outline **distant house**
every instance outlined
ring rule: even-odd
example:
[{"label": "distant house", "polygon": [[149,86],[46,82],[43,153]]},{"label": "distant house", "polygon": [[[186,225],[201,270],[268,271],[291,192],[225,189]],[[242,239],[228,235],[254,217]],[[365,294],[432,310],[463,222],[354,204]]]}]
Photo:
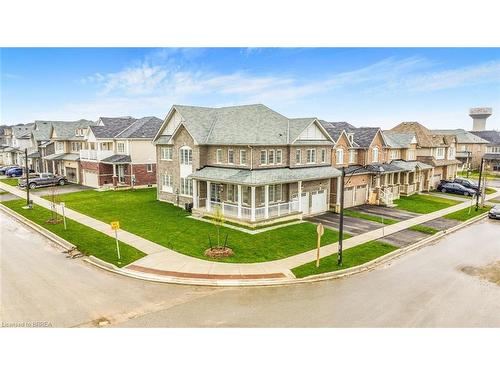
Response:
[{"label": "distant house", "polygon": [[79,152],[80,161],[82,172],[82,184],[96,188],[106,186],[113,187],[124,186],[151,186],[156,184],[156,165],[155,148],[151,142],[162,123],[161,119],[152,116],[139,119],[128,117],[102,117],[93,125],[88,128],[84,138],[84,146]]},{"label": "distant house", "polygon": [[461,163],[456,158],[456,136],[452,134],[436,134],[417,122],[403,122],[386,133],[394,133],[413,134],[417,142],[416,153],[416,160],[428,165],[432,167],[430,182],[430,188],[435,189],[442,179],[448,180],[456,178],[457,166]]},{"label": "distant house", "polygon": [[45,146],[45,154],[42,158],[48,171],[51,171],[56,174],[65,175],[70,182],[77,183],[81,183],[81,170],[79,161],[80,157],[79,151],[82,149],[84,141],[84,135],[86,131],[94,122],[86,120],[80,120],[76,121],[50,121],[51,125],[51,131],[50,140],[53,144],[54,149],[54,153],[51,154],[47,152],[50,148],[48,142]]},{"label": "distant house", "polygon": [[495,174],[500,174],[500,132],[496,130],[486,130],[482,131],[472,131],[473,134],[483,139],[488,142],[486,146],[486,152],[483,156],[485,161],[485,165],[484,168],[488,171]]},{"label": "distant house", "polygon": [[284,220],[327,211],[329,207],[331,179],[340,176],[339,170],[331,166],[331,153],[334,141],[317,118],[288,118],[261,104],[214,108],[173,105],[154,139],[157,150],[158,199],[180,205],[191,202],[195,213],[202,215],[211,215],[219,208],[229,220],[252,223]]},{"label": "distant house", "polygon": [[49,145],[47,144],[52,143],[50,139],[52,131],[52,122],[48,121],[35,121],[35,126],[31,133],[31,143],[28,156],[28,161],[30,168],[38,172],[48,172],[47,161],[43,159],[43,157],[49,155],[46,151],[51,149],[46,147]]},{"label": "distant house", "polygon": [[440,130],[432,130],[432,133],[446,135],[455,135],[457,144],[456,149],[456,159],[460,161],[462,169],[478,169],[481,161],[482,156],[486,153],[486,147],[489,142],[471,132],[461,129],[454,129],[452,130],[446,129]]}]

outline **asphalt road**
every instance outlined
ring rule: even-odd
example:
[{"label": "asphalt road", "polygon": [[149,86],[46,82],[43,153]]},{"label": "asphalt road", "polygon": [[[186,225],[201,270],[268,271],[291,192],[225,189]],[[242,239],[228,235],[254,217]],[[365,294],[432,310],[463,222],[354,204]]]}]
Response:
[{"label": "asphalt road", "polygon": [[179,286],[140,281],[109,273],[92,267],[80,260],[67,260],[59,249],[43,237],[31,231],[1,213],[1,318],[3,326],[31,322],[41,322],[55,327],[80,326],[98,326],[99,321],[122,327],[393,327],[500,327],[500,222],[483,220],[446,237],[434,244],[396,260],[380,269],[348,278],[295,286],[235,289]]}]

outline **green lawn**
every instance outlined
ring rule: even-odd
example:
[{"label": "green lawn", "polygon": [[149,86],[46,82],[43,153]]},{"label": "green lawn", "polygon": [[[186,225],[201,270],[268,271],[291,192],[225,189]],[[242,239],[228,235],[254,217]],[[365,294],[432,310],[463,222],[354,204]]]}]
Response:
[{"label": "green lawn", "polygon": [[[467,177],[467,172],[465,171],[458,171],[457,174],[459,176],[471,179],[474,180],[478,180],[479,178],[479,172],[477,171],[473,171],[469,172],[469,176]],[[498,176],[487,174],[486,173],[486,177],[488,180],[492,180],[498,178]]]},{"label": "green lawn", "polygon": [[395,250],[398,248],[392,245],[377,241],[371,241],[364,244],[360,245],[344,250],[343,255],[343,264],[341,268],[337,264],[338,255],[335,254],[325,257],[320,260],[320,266],[316,268],[316,260],[292,269],[292,271],[297,278],[301,278],[312,275],[341,270],[363,264]]},{"label": "green lawn", "polygon": [[492,188],[487,187],[485,190],[486,195],[487,194],[491,194],[496,192],[496,190]]},{"label": "green lawn", "polygon": [[[156,200],[156,188],[99,192],[92,190],[59,195],[59,200],[71,208],[105,222],[120,221],[121,228],[125,230],[189,256],[205,259],[204,252],[209,246],[208,236],[210,235],[212,244],[216,244],[216,228],[213,224],[193,219],[182,209],[171,204]],[[221,243],[228,234],[228,246],[232,248],[236,255],[218,260],[224,262],[242,262],[247,263],[269,261],[283,258],[316,248],[316,226],[311,223],[301,223],[252,235],[233,229],[221,227]],[[338,232],[326,229],[320,244],[324,245],[338,241]]]},{"label": "green lawn", "polygon": [[421,195],[415,194],[410,196],[405,196],[393,201],[398,206],[395,208],[417,213],[424,214],[432,212],[446,208],[457,204],[462,202],[434,196],[426,195]]},{"label": "green lawn", "polygon": [[18,186],[18,178],[3,178],[5,179],[0,179],[0,182],[7,184],[11,186]]},{"label": "green lawn", "polygon": [[437,229],[423,225],[416,225],[409,228],[408,229],[415,231],[432,235],[440,231]]},{"label": "green lawn", "polygon": [[483,208],[479,207],[478,211],[475,210],[475,206],[473,206],[470,210],[470,214],[469,212],[469,208],[463,209],[459,211],[445,215],[444,218],[452,219],[461,221],[465,221],[481,214],[489,211],[491,207],[485,207]]},{"label": "green lawn", "polygon": [[70,219],[67,219],[67,229],[65,230],[62,222],[57,224],[50,224],[46,222],[51,216],[51,211],[39,206],[34,206],[33,210],[28,210],[21,208],[26,205],[24,200],[14,200],[1,203],[10,208],[30,220],[38,224],[77,246],[78,250],[87,255],[92,255],[105,261],[116,265],[122,267],[138,259],[142,258],[145,254],[135,248],[120,241],[120,252],[121,256],[120,265],[118,262],[115,239]]},{"label": "green lawn", "polygon": [[398,222],[398,220],[368,214],[352,210],[347,209],[343,211],[345,216],[346,216],[358,218],[376,222],[386,224],[384,225],[389,225],[394,224]]}]

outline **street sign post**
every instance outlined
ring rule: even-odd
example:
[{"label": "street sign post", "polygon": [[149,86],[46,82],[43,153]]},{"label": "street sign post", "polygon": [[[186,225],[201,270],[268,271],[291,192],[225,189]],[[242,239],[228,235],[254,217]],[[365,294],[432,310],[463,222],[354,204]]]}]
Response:
[{"label": "street sign post", "polygon": [[61,206],[63,218],[64,229],[66,230],[67,228],[66,220],[65,215],[65,203],[63,202],[60,203]]},{"label": "street sign post", "polygon": [[324,233],[324,228],[321,222],[317,226],[317,252],[316,267],[319,267],[320,254],[321,238]]},{"label": "street sign post", "polygon": [[117,253],[119,261],[121,259],[119,245],[118,236],[117,232],[120,228],[120,226],[119,221],[114,221],[112,222],[111,223],[111,229],[115,231],[115,236]]}]

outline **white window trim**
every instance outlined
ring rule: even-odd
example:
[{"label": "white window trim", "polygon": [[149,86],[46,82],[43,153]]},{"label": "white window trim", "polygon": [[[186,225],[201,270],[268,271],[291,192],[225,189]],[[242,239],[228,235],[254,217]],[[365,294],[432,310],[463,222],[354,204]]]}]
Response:
[{"label": "white window trim", "polygon": [[220,149],[216,149],[216,164],[223,164],[223,150],[219,148]]},{"label": "white window trim", "polygon": [[[235,157],[234,156],[234,150],[232,149],[228,149],[227,154],[227,161],[228,161],[227,163],[232,165],[235,164],[234,161]],[[229,158],[230,153],[232,153],[232,157],[233,161],[231,163],[230,158],[230,156]]]},{"label": "white window trim", "polygon": [[[246,165],[247,163],[247,154],[246,150],[240,150],[239,157],[239,164],[242,165]],[[245,161],[243,164],[242,159],[243,161],[242,155],[244,154],[245,156]]]},{"label": "white window trim", "polygon": [[[270,165],[274,165],[276,163],[275,156],[276,155],[275,150],[268,150],[267,159],[267,164]],[[272,156],[272,162],[271,159],[271,154]]]},{"label": "white window trim", "polygon": [[[302,150],[300,149],[296,149],[295,152],[295,164],[298,165],[302,164]],[[299,156],[299,160],[297,163],[297,156]]]},{"label": "white window trim", "polygon": [[[344,149],[340,148],[338,149],[336,149],[336,164],[344,164]],[[341,157],[338,156],[340,155]]]},{"label": "white window trim", "polygon": [[154,168],[153,169],[153,165],[152,163],[148,163],[147,165],[146,163],[146,169],[147,173],[152,173]]},{"label": "white window trim", "polygon": [[[267,150],[261,150],[260,153],[260,164],[263,165],[267,165],[268,163],[268,154]],[[264,162],[262,162],[262,156],[264,152],[265,158]]]},{"label": "white window trim", "polygon": [[379,151],[378,147],[374,147],[372,150],[372,162],[377,163],[378,163],[380,158]]},{"label": "white window trim", "polygon": [[[160,154],[161,160],[173,161],[172,160],[173,151],[172,153],[172,147],[161,147],[161,156]],[[169,154],[170,156],[169,158],[165,157],[166,152],[164,151],[169,150]]]},{"label": "white window trim", "polygon": [[356,150],[352,149],[350,150],[349,151],[349,163],[356,163],[357,159],[357,154]]},{"label": "white window trim", "polygon": [[[192,165],[192,149],[188,146],[184,146],[179,149],[179,164],[182,165]],[[183,156],[184,151],[187,151],[187,163],[183,163],[183,159],[182,154]],[[189,154],[191,154],[191,163],[189,160]]]},{"label": "white window trim", "polygon": [[[306,154],[307,152],[306,159],[306,164],[316,164],[316,149],[307,149]],[[309,153],[311,156],[311,161],[308,161],[309,157]]]},{"label": "white window trim", "polygon": [[321,148],[323,149],[320,149],[320,160],[321,158],[320,162],[323,164],[327,162],[327,152],[325,148]]},{"label": "white window trim", "polygon": [[[283,153],[281,149],[277,149],[275,152],[275,164],[281,165],[283,162]],[[278,163],[278,154],[280,155],[279,159],[280,159]]]}]

